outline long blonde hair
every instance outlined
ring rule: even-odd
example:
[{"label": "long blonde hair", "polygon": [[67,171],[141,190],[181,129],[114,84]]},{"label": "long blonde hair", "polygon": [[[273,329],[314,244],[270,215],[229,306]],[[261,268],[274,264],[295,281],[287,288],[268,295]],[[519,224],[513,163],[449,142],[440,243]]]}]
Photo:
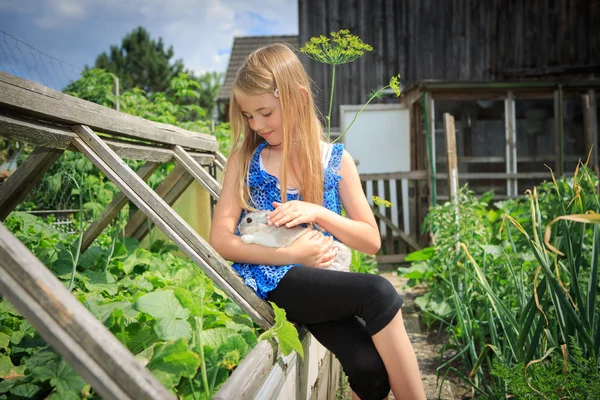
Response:
[{"label": "long blonde hair", "polygon": [[[249,167],[251,159],[262,138],[253,132],[235,97],[235,89],[251,95],[273,93],[277,88],[282,111],[283,133],[283,147],[280,174],[281,202],[287,201],[287,176],[290,164],[292,173],[300,183],[299,191],[303,201],[321,205],[323,201],[323,173],[321,161],[321,147],[320,140],[324,138],[323,130],[318,118],[315,108],[309,79],[300,61],[294,52],[284,44],[274,44],[258,49],[250,54],[236,74],[230,99],[230,120],[234,137],[232,151],[238,158],[239,167],[234,182],[238,204],[245,210],[255,209],[250,203],[251,198],[249,188],[245,181],[249,175]],[[297,168],[290,162],[293,158],[293,150],[296,150]],[[308,95],[302,93],[301,88],[305,88]]]}]

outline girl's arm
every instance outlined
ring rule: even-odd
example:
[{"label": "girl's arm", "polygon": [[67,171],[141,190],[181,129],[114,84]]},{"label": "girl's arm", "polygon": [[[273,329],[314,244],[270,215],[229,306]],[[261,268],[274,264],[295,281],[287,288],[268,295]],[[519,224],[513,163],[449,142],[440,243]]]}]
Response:
[{"label": "girl's arm", "polygon": [[340,168],[339,195],[347,214],[348,218],[343,217],[319,205],[301,201],[292,201],[284,203],[273,203],[276,209],[268,216],[270,223],[279,226],[293,227],[303,223],[317,223],[324,229],[329,232],[349,247],[368,254],[375,254],[381,246],[380,234],[371,209],[362,189],[358,172],[352,158],[348,152],[343,152]]},{"label": "girl's arm", "polygon": [[344,150],[340,166],[339,194],[348,218],[343,217],[325,208],[317,215],[316,222],[324,229],[329,232],[346,245],[356,250],[372,255],[379,251],[381,244],[380,233],[371,209],[362,188],[357,168],[353,159],[349,153]]},{"label": "girl's arm", "polygon": [[334,257],[329,254],[331,247],[331,240],[323,236],[305,235],[292,246],[285,248],[271,248],[253,244],[245,244],[235,233],[242,210],[236,200],[233,184],[235,176],[239,167],[236,155],[232,154],[228,160],[221,193],[213,214],[209,243],[222,257],[228,260],[241,263],[271,265],[301,264],[323,268],[330,266]]}]

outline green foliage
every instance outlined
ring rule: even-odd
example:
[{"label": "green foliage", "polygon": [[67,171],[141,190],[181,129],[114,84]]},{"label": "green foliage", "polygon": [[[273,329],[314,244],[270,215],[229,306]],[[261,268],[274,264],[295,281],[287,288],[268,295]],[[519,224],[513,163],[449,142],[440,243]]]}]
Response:
[{"label": "green foliage", "polygon": [[[597,281],[600,244],[598,230],[600,203],[596,190],[598,179],[582,165],[574,177],[543,184],[522,198],[494,204],[498,209],[489,209],[490,194],[477,201],[465,188],[459,192],[459,208],[449,203],[432,208],[425,221],[434,238],[434,247],[411,256],[415,263],[404,275],[410,278],[409,284],[426,284],[431,290],[416,303],[428,314],[430,323],[437,321],[448,333],[448,339],[441,351],[443,362],[437,371],[444,376],[452,370],[480,396],[499,397],[513,392],[520,398],[541,398],[535,390],[523,391],[530,385],[548,394],[549,398],[563,398],[556,388],[566,391],[576,388],[569,384],[583,377],[574,372],[567,377],[558,373],[557,360],[532,363],[524,376],[524,367],[534,360],[541,360],[563,345],[572,356],[565,361],[570,372],[589,364],[593,373],[589,381],[578,384],[596,385],[600,344],[600,306]],[[585,391],[573,391],[568,398],[585,398]]]},{"label": "green foliage", "polygon": [[155,40],[151,38],[149,33],[142,27],[138,27],[122,39],[121,46],[111,45],[109,53],[104,52],[96,58],[94,67],[105,70],[119,77],[121,87],[123,91],[137,88],[149,93],[165,92],[169,86],[169,81],[183,71],[184,66],[181,60],[172,61],[174,51],[172,46],[166,49],[162,39]]},{"label": "green foliage", "polygon": [[584,357],[580,347],[574,342],[573,347],[573,353],[565,369],[565,358],[560,355],[558,349],[552,349],[550,358],[531,364],[527,369],[523,362],[509,367],[501,362],[494,363],[491,374],[500,378],[505,382],[507,393],[523,400],[544,398],[550,400],[568,399],[575,400],[584,400],[597,398],[600,391],[600,376],[596,363],[592,360]]},{"label": "green foliage", "polygon": [[375,274],[379,274],[378,265],[377,261],[375,256],[370,255],[351,249],[352,256],[350,266],[350,271],[353,272]]},{"label": "green foliage", "polygon": [[[244,357],[257,342],[257,334],[254,325],[247,315],[189,260],[176,257],[169,251],[172,246],[157,240],[149,251],[139,248],[139,243],[133,238],[116,239],[106,231],[98,241],[99,246],[93,246],[77,259],[73,276],[71,268],[73,259],[68,252],[77,241],[78,235],[69,235],[57,231],[37,217],[21,212],[12,212],[5,222],[6,227],[24,243],[66,286],[73,280],[73,294],[168,388],[185,398],[210,398]],[[45,398],[50,395],[58,399],[100,398],[38,335],[28,322],[5,300],[0,301],[0,397]]]},{"label": "green foliage", "polygon": [[[79,153],[66,151],[45,175],[43,180],[35,187],[25,201],[18,206],[18,210],[79,209],[79,192],[87,199],[95,199],[84,203],[85,219],[95,219],[110,202],[118,190],[89,160]],[[120,97],[120,111],[150,120],[179,126],[188,130],[207,134],[211,134],[211,123],[206,118],[206,111],[195,104],[178,104],[188,99],[197,99],[202,95],[198,92],[199,84],[182,72],[170,81],[168,94],[164,92],[148,94],[137,88],[122,93]],[[115,99],[112,90],[114,75],[99,69],[93,69],[85,72],[81,79],[70,84],[67,93],[107,106],[113,106]],[[227,155],[231,144],[231,135],[229,124],[220,124],[215,127],[214,134],[219,142],[221,150]],[[174,163],[164,163],[148,182],[153,189],[158,186],[174,166]],[[141,161],[126,160],[127,164],[135,171],[143,165]],[[34,148],[28,145],[18,161],[22,162]],[[80,189],[74,188],[74,181],[81,181]]]},{"label": "green foliage", "polygon": [[298,333],[293,324],[286,320],[286,313],[284,309],[280,308],[274,303],[270,301],[275,313],[275,325],[271,328],[260,335],[258,340],[264,340],[277,338],[283,354],[286,355],[290,354],[295,349],[301,357],[304,358],[303,348],[298,336]]},{"label": "green foliage", "polygon": [[84,70],[80,79],[70,82],[63,91],[66,94],[83,99],[110,108],[114,108],[116,104],[117,98],[113,89],[117,78],[113,73],[107,72],[102,69],[95,68]]}]

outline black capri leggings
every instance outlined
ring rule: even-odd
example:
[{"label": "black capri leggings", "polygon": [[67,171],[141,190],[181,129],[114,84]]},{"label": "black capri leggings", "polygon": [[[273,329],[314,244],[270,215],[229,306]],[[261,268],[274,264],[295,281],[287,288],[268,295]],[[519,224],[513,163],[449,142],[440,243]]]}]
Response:
[{"label": "black capri leggings", "polygon": [[363,400],[380,400],[386,397],[390,390],[389,379],[383,362],[370,337],[382,329],[395,317],[403,302],[393,285],[386,279],[377,275],[343,272],[299,266],[291,269],[286,273],[275,289],[268,294],[268,299],[284,309],[289,320],[306,326],[316,339],[338,358],[347,376],[352,390]]}]

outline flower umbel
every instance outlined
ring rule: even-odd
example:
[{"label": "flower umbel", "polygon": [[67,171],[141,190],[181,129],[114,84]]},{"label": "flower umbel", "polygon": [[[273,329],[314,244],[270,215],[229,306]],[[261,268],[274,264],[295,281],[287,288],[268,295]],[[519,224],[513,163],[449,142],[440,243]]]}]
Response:
[{"label": "flower umbel", "polygon": [[331,32],[331,39],[321,35],[318,37],[313,37],[299,50],[315,60],[324,63],[334,65],[338,65],[348,63],[354,61],[364,55],[365,51],[372,51],[373,49],[370,45],[363,43],[359,37],[351,34],[348,29],[343,29],[338,32]]},{"label": "flower umbel", "polygon": [[392,77],[389,84],[390,88],[395,92],[397,98],[398,97],[401,95],[400,82],[400,75],[398,75],[393,77]]}]

